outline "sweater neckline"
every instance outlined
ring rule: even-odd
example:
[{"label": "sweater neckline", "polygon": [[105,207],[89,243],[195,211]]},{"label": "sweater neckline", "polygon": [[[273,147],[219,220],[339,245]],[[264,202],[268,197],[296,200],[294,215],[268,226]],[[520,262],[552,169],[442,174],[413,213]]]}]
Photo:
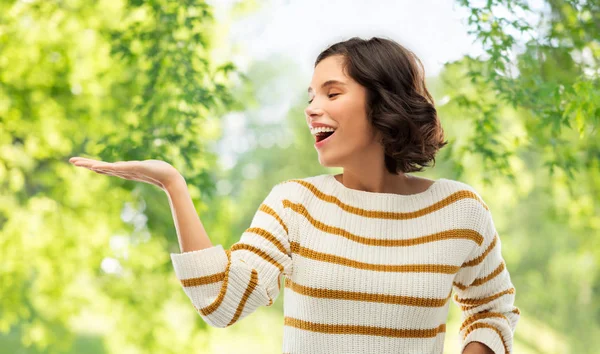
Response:
[{"label": "sweater neckline", "polygon": [[349,188],[344,185],[336,179],[334,175],[324,174],[325,178],[334,189],[348,195],[359,198],[383,199],[386,200],[414,200],[423,198],[431,194],[440,187],[441,183],[447,179],[444,178],[440,178],[436,180],[425,190],[421,192],[407,195],[402,194],[373,192],[365,191]]}]

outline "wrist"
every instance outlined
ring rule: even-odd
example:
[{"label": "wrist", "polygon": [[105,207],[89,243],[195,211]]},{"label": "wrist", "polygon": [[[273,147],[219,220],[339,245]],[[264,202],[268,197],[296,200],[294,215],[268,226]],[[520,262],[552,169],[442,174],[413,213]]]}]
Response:
[{"label": "wrist", "polygon": [[182,186],[187,188],[185,179],[178,171],[174,172],[172,176],[165,181],[164,186],[164,190],[168,193],[181,189]]}]

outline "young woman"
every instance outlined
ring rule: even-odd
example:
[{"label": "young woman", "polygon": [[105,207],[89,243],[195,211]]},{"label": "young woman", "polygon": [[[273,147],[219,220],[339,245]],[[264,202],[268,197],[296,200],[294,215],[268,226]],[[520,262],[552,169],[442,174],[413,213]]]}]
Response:
[{"label": "young woman", "polygon": [[343,173],[333,176],[327,174],[283,181],[273,187],[254,216],[250,226],[229,250],[211,243],[196,213],[182,176],[167,163],[155,160],[109,163],[73,157],[71,163],[102,173],[155,184],[168,193],[182,253],[171,255],[176,275],[200,316],[213,327],[227,327],[249,315],[261,306],[271,306],[279,294],[282,276],[285,280],[283,353],[442,353],[451,293],[455,292],[453,299],[462,311],[461,353],[512,353],[513,334],[521,312],[514,306],[515,290],[501,253],[501,244],[489,209],[478,193],[469,184],[444,178],[433,180],[409,175],[436,161],[434,155],[446,144],[433,101],[426,88],[422,64],[413,53],[394,41],[376,37],[365,40],[356,37],[330,46],[318,56],[310,86],[306,117],[307,127],[315,137],[319,161],[325,167],[343,167]]}]

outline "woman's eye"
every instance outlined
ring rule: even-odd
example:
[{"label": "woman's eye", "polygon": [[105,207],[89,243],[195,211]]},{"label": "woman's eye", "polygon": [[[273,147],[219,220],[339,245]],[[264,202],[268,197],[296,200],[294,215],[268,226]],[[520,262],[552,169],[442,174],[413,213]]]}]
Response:
[{"label": "woman's eye", "polygon": [[[336,96],[340,94],[338,93],[334,93],[336,94],[331,94],[327,96],[330,98],[333,96]],[[310,100],[309,99],[308,104],[311,104],[312,102],[312,100]]]}]

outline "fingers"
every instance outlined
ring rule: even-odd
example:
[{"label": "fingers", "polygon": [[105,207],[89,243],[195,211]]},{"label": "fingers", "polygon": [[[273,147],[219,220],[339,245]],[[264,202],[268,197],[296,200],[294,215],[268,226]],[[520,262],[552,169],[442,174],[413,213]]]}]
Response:
[{"label": "fingers", "polygon": [[162,184],[157,180],[148,176],[137,174],[132,172],[128,170],[127,172],[123,171],[119,171],[113,166],[106,165],[102,166],[98,166],[94,165],[90,169],[95,172],[102,174],[119,177],[125,179],[143,182],[155,185],[162,188]]},{"label": "fingers", "polygon": [[69,162],[73,163],[76,162],[95,161],[97,162],[101,160],[96,160],[88,158],[80,157],[71,157],[69,160]]},{"label": "fingers", "polygon": [[78,157],[73,157],[69,159],[69,162],[76,166],[80,167],[84,167],[90,169],[94,168],[98,169],[114,171],[120,171],[122,172],[126,170],[128,172],[134,167],[136,167],[140,161],[135,160],[133,161],[117,161],[112,163],[103,161],[86,158]]},{"label": "fingers", "polygon": [[123,173],[132,173],[137,172],[138,166],[139,161],[119,161],[111,163],[105,162],[100,161],[91,165],[91,168],[99,169],[104,170],[108,170]]},{"label": "fingers", "polygon": [[95,163],[96,164],[91,164],[91,166],[89,168],[93,170],[101,170],[115,172],[117,171],[114,164],[108,163],[103,163],[99,164]]},{"label": "fingers", "polygon": [[106,170],[114,171],[117,164],[115,163],[110,163],[99,160],[96,160],[84,158],[75,157],[70,159],[69,158],[69,162],[78,167],[83,167],[94,170],[94,169],[108,171]]},{"label": "fingers", "polygon": [[126,173],[118,171],[114,168],[115,164],[103,162],[103,161],[77,157],[72,157],[74,158],[69,159],[69,162],[78,167],[82,167],[87,168],[95,172],[102,174],[115,176],[125,178],[129,178]]},{"label": "fingers", "polygon": [[132,179],[134,176],[131,174],[127,172],[123,171],[119,171],[109,164],[106,164],[102,165],[93,165],[89,167],[89,169],[95,172],[103,174],[115,176],[124,178],[128,179]]},{"label": "fingers", "polygon": [[138,177],[134,175],[116,171],[114,170],[110,170],[98,168],[90,168],[91,170],[100,174],[104,174],[105,175],[119,177],[124,179],[137,181],[141,181]]},{"label": "fingers", "polygon": [[90,168],[92,165],[97,164],[102,161],[85,158],[78,157],[74,157],[69,159],[69,162],[76,166]]},{"label": "fingers", "polygon": [[91,170],[100,174],[110,175],[111,176],[115,176],[123,178],[130,179],[127,175],[113,171],[101,169],[97,169],[91,168]]}]

